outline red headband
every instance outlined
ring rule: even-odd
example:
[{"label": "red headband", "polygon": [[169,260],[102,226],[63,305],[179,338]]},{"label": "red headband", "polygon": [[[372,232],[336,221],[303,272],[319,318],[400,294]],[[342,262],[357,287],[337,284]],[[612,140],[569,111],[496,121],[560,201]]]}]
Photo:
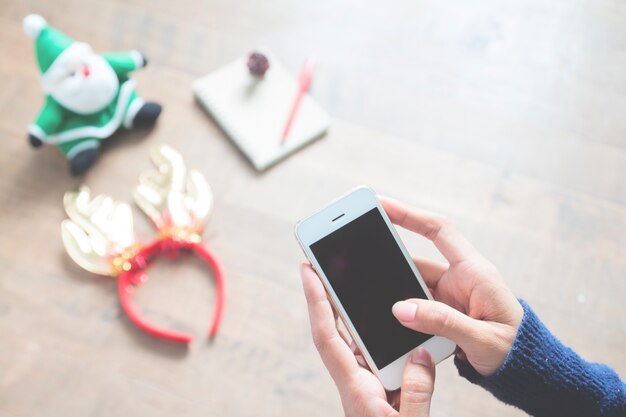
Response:
[{"label": "red headband", "polygon": [[65,247],[71,258],[84,269],[97,274],[118,277],[118,289],[121,306],[131,320],[141,329],[160,338],[181,343],[189,343],[194,338],[189,334],[163,328],[144,319],[133,303],[131,295],[135,288],[147,280],[146,269],[153,260],[161,256],[176,257],[181,250],[194,252],[209,265],[213,271],[216,282],[216,299],[209,336],[213,337],[217,332],[222,315],[224,294],[223,272],[218,261],[202,242],[201,235],[212,206],[212,193],[202,174],[196,171],[187,171],[181,156],[171,147],[163,146],[150,153],[158,169],[143,172],[134,193],[135,202],[154,223],[159,233],[158,239],[149,244],[142,245],[135,240],[131,207],[127,204],[100,194],[91,201],[89,189],[85,186],[76,192],[67,192],[64,197],[64,205],[69,219],[62,222],[62,235]]}]

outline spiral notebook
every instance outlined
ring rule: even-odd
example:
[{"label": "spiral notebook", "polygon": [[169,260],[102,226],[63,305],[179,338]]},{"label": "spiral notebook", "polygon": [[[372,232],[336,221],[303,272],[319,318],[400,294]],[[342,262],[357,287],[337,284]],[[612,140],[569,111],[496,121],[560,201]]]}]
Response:
[{"label": "spiral notebook", "polygon": [[257,79],[248,73],[247,56],[242,57],[195,81],[192,89],[197,99],[258,171],[263,171],[314,140],[324,135],[330,125],[330,118],[314,99],[308,94],[303,98],[285,144],[281,144],[281,134],[298,90],[297,79],[291,74],[269,53],[262,51],[269,58],[270,66],[263,79]]}]

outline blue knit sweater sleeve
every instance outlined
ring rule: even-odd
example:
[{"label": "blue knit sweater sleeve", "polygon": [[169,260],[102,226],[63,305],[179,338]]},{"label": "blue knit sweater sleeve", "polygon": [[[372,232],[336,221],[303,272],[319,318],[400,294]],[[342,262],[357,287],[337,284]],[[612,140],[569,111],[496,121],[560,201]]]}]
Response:
[{"label": "blue knit sweater sleeve", "polygon": [[461,376],[491,392],[498,399],[521,409],[533,416],[541,417],[566,416],[626,417],[626,385],[614,370],[604,365],[585,361],[572,350],[564,345],[552,335],[526,303],[520,300],[524,310],[524,315],[513,345],[503,365],[492,376],[484,377],[477,373],[469,363],[456,358],[455,363]]}]

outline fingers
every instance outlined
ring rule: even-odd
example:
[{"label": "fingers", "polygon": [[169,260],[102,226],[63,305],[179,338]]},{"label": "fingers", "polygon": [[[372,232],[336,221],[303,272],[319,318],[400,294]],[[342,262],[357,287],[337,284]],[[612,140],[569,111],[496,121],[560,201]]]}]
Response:
[{"label": "fingers", "polygon": [[354,356],[359,366],[365,369],[370,369],[363,357],[361,352],[359,348],[356,344],[347,330],[345,330],[345,325],[336,317],[336,327],[339,334],[342,339],[347,345]]},{"label": "fingers", "polygon": [[445,272],[448,270],[449,266],[437,262],[426,260],[421,258],[413,257],[413,261],[417,268],[420,274],[426,283],[429,288],[435,289],[439,281]]},{"label": "fingers", "polygon": [[386,213],[394,224],[417,233],[431,240],[448,261],[452,265],[477,255],[476,251],[473,247],[454,226],[444,216],[415,208],[409,207],[397,201],[382,196],[380,200]]},{"label": "fingers", "polygon": [[363,368],[369,370],[369,367],[365,361],[360,350],[346,329],[335,308],[332,308],[336,328],[337,332],[346,345],[347,345],[354,356],[356,360],[358,365]]},{"label": "fingers", "polygon": [[428,417],[434,386],[435,368],[428,350],[419,348],[412,352],[404,369],[403,377],[401,386],[400,403],[400,416],[409,417]]},{"label": "fingers", "polygon": [[474,346],[480,339],[480,335],[486,330],[483,322],[475,320],[453,308],[441,302],[421,299],[412,299],[398,302],[393,306],[392,311],[394,315],[403,326],[420,332],[444,337],[451,340],[464,349],[468,346]]},{"label": "fingers", "polygon": [[312,333],[314,343],[326,367],[337,385],[341,386],[351,378],[359,369],[357,362],[352,352],[340,335],[337,330],[332,307],[328,299],[324,288],[317,275],[308,264],[304,264],[300,267],[304,290],[307,301]]},{"label": "fingers", "polygon": [[335,321],[335,326],[339,335],[350,348],[351,346],[351,340],[352,340],[348,332],[344,329],[340,323],[339,317],[338,319],[336,316]]},{"label": "fingers", "polygon": [[368,370],[370,369],[365,360],[360,350],[345,327],[342,320],[340,320],[337,313],[333,307],[333,311],[335,319],[335,325],[338,333],[342,339],[349,348],[356,360],[358,365],[363,368]]},{"label": "fingers", "polygon": [[353,340],[350,344],[349,346],[354,355],[362,355],[362,354],[359,348]]}]

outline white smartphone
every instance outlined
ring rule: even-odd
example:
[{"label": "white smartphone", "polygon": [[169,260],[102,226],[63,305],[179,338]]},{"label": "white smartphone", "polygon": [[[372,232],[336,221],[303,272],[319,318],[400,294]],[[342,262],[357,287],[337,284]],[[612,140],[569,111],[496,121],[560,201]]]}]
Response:
[{"label": "white smartphone", "polygon": [[297,223],[295,230],[296,237],[306,256],[322,280],[330,299],[370,368],[377,376],[388,391],[400,388],[403,369],[410,353],[419,346],[428,350],[434,362],[438,363],[453,354],[456,345],[448,339],[413,331],[401,325],[393,315],[391,309],[395,302],[411,298],[433,299],[429,291],[397,233],[372,189],[362,186],[351,191],[310,216]]}]

